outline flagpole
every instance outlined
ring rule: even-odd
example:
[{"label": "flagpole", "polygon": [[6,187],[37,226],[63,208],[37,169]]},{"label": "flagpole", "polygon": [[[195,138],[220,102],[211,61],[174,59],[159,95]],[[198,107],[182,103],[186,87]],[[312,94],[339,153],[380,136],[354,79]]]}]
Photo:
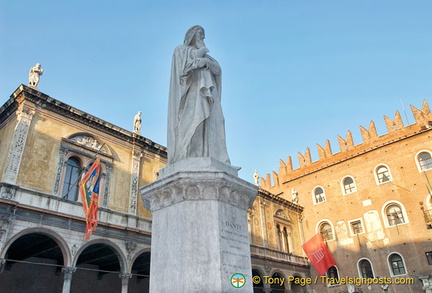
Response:
[{"label": "flagpole", "polygon": [[[82,174],[85,170],[85,168],[82,168],[80,171],[78,178],[71,186],[68,190],[67,193],[61,198],[67,198],[67,197],[74,186],[81,180],[81,176]],[[103,146],[106,144],[105,141],[96,153],[91,159],[92,162],[100,153],[103,148]]]}]

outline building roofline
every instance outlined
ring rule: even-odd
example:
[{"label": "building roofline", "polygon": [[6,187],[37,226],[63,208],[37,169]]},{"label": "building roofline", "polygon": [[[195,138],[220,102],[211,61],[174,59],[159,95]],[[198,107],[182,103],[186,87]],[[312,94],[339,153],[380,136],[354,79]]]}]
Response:
[{"label": "building roofline", "polygon": [[265,189],[259,188],[258,193],[258,195],[265,199],[278,204],[289,209],[297,212],[300,213],[305,209],[301,206],[285,199],[266,190]]},{"label": "building roofline", "polygon": [[15,113],[19,104],[26,100],[31,102],[40,107],[61,115],[70,119],[81,123],[125,141],[138,145],[151,152],[156,153],[162,157],[167,158],[167,148],[161,145],[156,143],[149,139],[140,135],[129,131],[90,114],[69,105],[51,97],[34,88],[21,84],[12,94],[7,102],[0,107],[0,125],[9,117]]}]

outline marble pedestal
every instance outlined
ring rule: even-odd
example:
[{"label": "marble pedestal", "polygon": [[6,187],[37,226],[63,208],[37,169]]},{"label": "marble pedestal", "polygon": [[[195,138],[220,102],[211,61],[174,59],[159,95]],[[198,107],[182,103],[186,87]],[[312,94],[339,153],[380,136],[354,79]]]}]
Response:
[{"label": "marble pedestal", "polygon": [[[172,165],[162,171],[159,180],[141,188],[141,195],[146,207],[152,211],[152,231],[150,281],[150,293],[195,292],[253,292],[249,241],[248,237],[247,210],[252,204],[257,194],[257,187],[237,177],[235,168],[225,165],[220,167],[222,163],[208,159],[183,162],[178,165]],[[245,276],[245,285],[240,288],[236,288],[231,284],[231,277],[238,272]],[[234,285],[238,286],[241,282]]]}]

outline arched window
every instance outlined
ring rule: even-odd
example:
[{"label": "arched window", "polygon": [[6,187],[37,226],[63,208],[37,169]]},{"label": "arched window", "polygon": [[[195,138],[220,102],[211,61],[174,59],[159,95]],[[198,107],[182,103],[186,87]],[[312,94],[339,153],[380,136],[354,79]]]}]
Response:
[{"label": "arched window", "polygon": [[320,232],[323,239],[329,241],[334,240],[333,230],[332,229],[331,225],[327,222],[322,222],[319,227],[319,232]]},{"label": "arched window", "polygon": [[374,278],[374,274],[373,272],[371,263],[366,259],[362,259],[359,263],[359,269],[362,278]]},{"label": "arched window", "polygon": [[319,187],[318,187],[314,189],[314,197],[315,203],[319,203],[327,201],[326,200],[325,194],[323,188]]},{"label": "arched window", "polygon": [[417,158],[421,171],[432,169],[432,158],[430,153],[428,152],[422,152],[418,154]]},{"label": "arched window", "polygon": [[397,253],[394,253],[389,256],[389,264],[393,276],[402,275],[406,274],[406,270],[404,262],[401,256]]},{"label": "arched window", "polygon": [[292,249],[292,222],[288,215],[282,210],[280,209],[274,214],[275,220],[275,224],[277,232],[277,238],[279,245],[279,250],[288,253],[290,252],[290,246]]},{"label": "arched window", "polygon": [[76,201],[78,197],[78,184],[80,176],[81,168],[80,162],[77,158],[73,157],[72,157],[67,160],[66,165],[65,175],[63,183],[62,198],[73,201]]},{"label": "arched window", "polygon": [[274,292],[275,293],[279,292],[283,293],[286,292],[285,289],[284,284],[286,284],[282,281],[280,281],[285,279],[283,275],[277,272],[272,275],[272,279],[274,280],[278,280],[278,281],[272,282],[270,286],[271,290],[272,293]]},{"label": "arched window", "polygon": [[[336,266],[333,266],[329,268],[326,274],[328,278],[333,278],[331,279],[336,280],[336,283],[339,283],[339,275],[338,270]],[[338,284],[329,283],[329,286],[336,285]]]},{"label": "arched window", "polygon": [[389,227],[390,226],[394,226],[396,225],[405,223],[404,215],[400,206],[396,204],[391,204],[386,207],[386,213]]},{"label": "arched window", "polygon": [[345,195],[348,194],[352,193],[356,191],[357,191],[355,183],[353,178],[351,177],[345,177],[343,180],[342,184],[343,186],[343,192]]},{"label": "arched window", "polygon": [[378,184],[381,184],[392,180],[391,175],[389,171],[388,167],[384,166],[385,165],[381,165],[377,167],[375,172]]}]

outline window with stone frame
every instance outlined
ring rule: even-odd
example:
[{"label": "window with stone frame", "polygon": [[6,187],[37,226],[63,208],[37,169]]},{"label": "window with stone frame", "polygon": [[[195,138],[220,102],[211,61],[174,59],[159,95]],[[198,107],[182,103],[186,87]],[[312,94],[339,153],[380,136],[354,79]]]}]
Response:
[{"label": "window with stone frame", "polygon": [[361,277],[364,278],[374,278],[374,274],[373,271],[372,266],[369,260],[365,259],[364,259],[359,262],[359,269],[361,273]]},{"label": "window with stone frame", "polygon": [[359,219],[350,222],[350,226],[352,235],[360,234],[364,232],[363,227],[363,225],[361,219]]},{"label": "window with stone frame", "polygon": [[388,167],[382,165],[376,168],[376,175],[378,183],[381,184],[392,180]]},{"label": "window with stone frame", "polygon": [[386,212],[388,224],[390,226],[394,226],[396,225],[405,223],[405,219],[403,214],[402,209],[399,205],[395,204],[391,204],[387,206],[385,210]]},{"label": "window with stone frame", "polygon": [[430,153],[428,152],[421,152],[417,157],[418,162],[421,170],[423,171],[427,170],[432,169],[432,158]]},{"label": "window with stone frame", "polygon": [[292,222],[288,215],[282,210],[280,209],[275,213],[274,218],[275,224],[277,232],[277,238],[280,250],[287,253],[290,253],[290,249],[292,249]]},{"label": "window with stone frame", "polygon": [[404,275],[406,274],[406,270],[404,262],[401,256],[402,255],[396,254],[398,253],[394,253],[389,256],[389,264],[392,271],[393,276]]},{"label": "window with stone frame", "polygon": [[345,195],[348,194],[352,193],[357,191],[357,189],[353,178],[351,177],[347,177],[343,179],[343,191]]},{"label": "window with stone frame", "polygon": [[329,268],[326,274],[328,278],[332,278],[332,281],[335,281],[335,283],[328,283],[328,286],[334,286],[339,284],[340,282],[339,274],[338,270],[336,266],[333,266]]},{"label": "window with stone frame", "polygon": [[108,148],[105,144],[101,144],[94,136],[88,133],[76,133],[67,138],[63,138],[61,142],[57,172],[54,185],[53,193],[71,201],[79,201],[78,178],[81,179],[83,175],[91,166],[98,154],[101,158],[101,174],[99,194],[100,201],[100,206],[107,207],[108,203],[109,185],[112,167],[114,160]]},{"label": "window with stone frame", "polygon": [[81,177],[81,173],[82,169],[81,164],[79,159],[75,157],[70,157],[66,162],[65,170],[65,174],[63,182],[62,194],[62,198],[73,201],[77,201],[78,197],[79,187],[78,189],[78,184]]},{"label": "window with stone frame", "polygon": [[333,231],[331,225],[327,222],[322,222],[319,227],[319,231],[321,234],[323,240],[329,241],[334,240],[334,236]]},{"label": "window with stone frame", "polygon": [[286,227],[277,224],[276,229],[277,227],[278,238],[279,246],[281,251],[289,253],[290,251],[289,243],[288,238],[288,233]]},{"label": "window with stone frame", "polygon": [[425,253],[427,260],[428,264],[431,265],[432,265],[432,251],[427,252]]},{"label": "window with stone frame", "polygon": [[318,187],[314,189],[314,195],[315,203],[321,203],[326,201],[326,197],[323,188],[319,187]]}]

